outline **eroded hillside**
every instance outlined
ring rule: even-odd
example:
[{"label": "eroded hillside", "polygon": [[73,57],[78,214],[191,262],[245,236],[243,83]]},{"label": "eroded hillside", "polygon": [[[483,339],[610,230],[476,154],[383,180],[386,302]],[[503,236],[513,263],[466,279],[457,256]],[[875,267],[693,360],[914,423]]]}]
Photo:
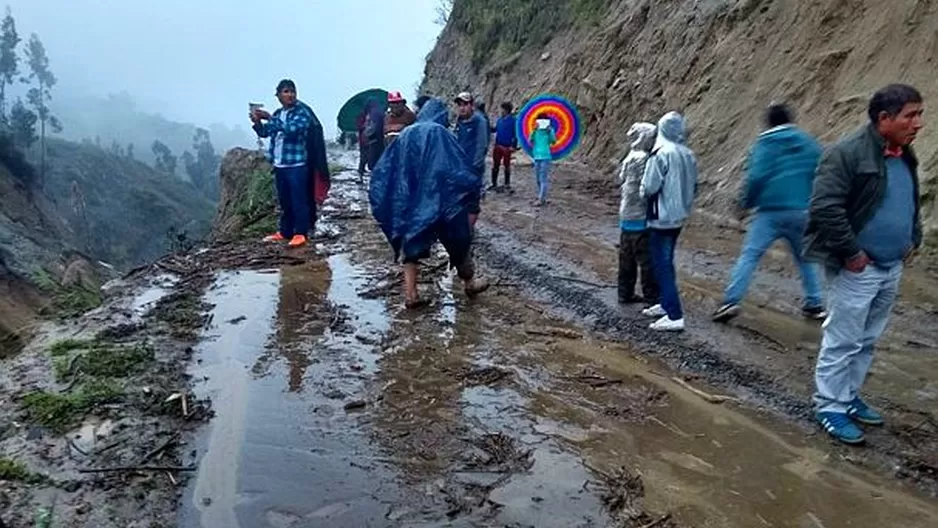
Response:
[{"label": "eroded hillside", "polygon": [[[423,87],[429,93],[448,96],[462,89],[471,89],[495,108],[502,99],[516,102],[543,91],[559,92],[575,101],[586,124],[586,134],[578,156],[604,176],[626,149],[625,133],[632,121],[653,119],[670,109],[683,110],[689,118],[692,144],[703,165],[701,205],[719,213],[734,197],[744,152],[760,126],[761,110],[773,100],[787,100],[797,108],[802,125],[828,143],[862,122],[868,95],[884,84],[899,81],[913,84],[922,90],[928,104],[938,101],[938,86],[934,81],[938,51],[938,2],[927,0],[896,0],[888,5],[872,0],[821,0],[810,2],[783,0],[509,0],[456,0],[448,23],[428,59]],[[916,144],[927,184],[926,209],[932,227],[937,219],[933,197],[938,159],[938,132],[928,126]]]}]

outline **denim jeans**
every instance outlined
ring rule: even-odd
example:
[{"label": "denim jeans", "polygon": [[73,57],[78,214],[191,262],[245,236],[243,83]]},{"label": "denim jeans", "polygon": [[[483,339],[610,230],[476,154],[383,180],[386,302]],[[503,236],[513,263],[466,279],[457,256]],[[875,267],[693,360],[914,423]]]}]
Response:
[{"label": "denim jeans", "polygon": [[279,168],[274,168],[276,188],[281,211],[279,225],[279,232],[285,237],[289,238],[295,235],[302,235],[307,236],[311,226],[311,215],[312,211],[309,172],[306,166]]},{"label": "denim jeans", "polygon": [[680,296],[678,290],[674,260],[676,245],[681,229],[650,229],[650,246],[651,260],[659,291],[659,303],[671,320],[683,319],[683,314]]},{"label": "denim jeans", "polygon": [[536,181],[538,189],[538,201],[546,201],[549,188],[549,175],[551,164],[551,160],[534,160],[534,168],[536,177]]},{"label": "denim jeans", "polygon": [[888,268],[882,268],[872,264],[858,274],[843,269],[829,274],[829,315],[823,325],[823,336],[815,372],[816,390],[814,400],[818,412],[846,412],[850,404],[858,395],[872,363],[874,346],[886,329],[897,295],[903,268],[901,263]]},{"label": "denim jeans", "polygon": [[790,247],[795,261],[800,271],[805,298],[804,308],[814,308],[822,306],[821,288],[816,267],[802,258],[802,238],[807,220],[807,212],[802,210],[789,211],[766,211],[757,213],[745,238],[740,256],[731,274],[730,280],[724,294],[724,304],[739,304],[744,298],[753,275],[762,257],[775,241],[781,238],[786,240]]}]

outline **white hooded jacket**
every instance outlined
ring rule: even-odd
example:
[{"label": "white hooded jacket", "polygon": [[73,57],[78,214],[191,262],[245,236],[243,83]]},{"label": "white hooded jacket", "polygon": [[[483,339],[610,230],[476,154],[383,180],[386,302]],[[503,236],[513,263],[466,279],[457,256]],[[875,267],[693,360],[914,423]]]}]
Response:
[{"label": "white hooded jacket", "polygon": [[690,216],[697,189],[697,163],[693,152],[685,146],[685,123],[683,117],[676,112],[670,112],[659,120],[656,142],[646,166],[641,185],[641,195],[649,200],[647,222],[651,229],[674,229],[682,227],[685,220]]}]

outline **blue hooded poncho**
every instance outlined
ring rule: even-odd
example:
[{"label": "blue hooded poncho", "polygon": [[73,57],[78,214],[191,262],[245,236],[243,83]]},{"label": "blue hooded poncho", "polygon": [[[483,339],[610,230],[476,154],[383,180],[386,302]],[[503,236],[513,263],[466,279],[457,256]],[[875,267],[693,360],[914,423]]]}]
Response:
[{"label": "blue hooded poncho", "polygon": [[469,238],[466,202],[469,195],[480,187],[481,181],[472,171],[455,137],[447,128],[448,116],[446,105],[438,99],[431,99],[422,108],[415,123],[405,129],[387,149],[372,173],[369,192],[369,197],[372,213],[393,248],[396,258],[403,254],[405,258],[414,258],[426,254],[434,242],[444,236],[451,239]]}]

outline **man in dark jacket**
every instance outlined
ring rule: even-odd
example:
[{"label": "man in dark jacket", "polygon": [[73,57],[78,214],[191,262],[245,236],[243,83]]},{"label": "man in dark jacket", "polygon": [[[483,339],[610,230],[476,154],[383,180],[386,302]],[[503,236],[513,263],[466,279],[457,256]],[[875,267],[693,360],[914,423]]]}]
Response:
[{"label": "man in dark jacket", "polygon": [[756,208],[757,212],[744,241],[741,254],[733,270],[725,292],[723,305],[712,316],[716,322],[725,322],[739,315],[741,302],[760,260],[776,240],[785,239],[791,248],[801,274],[805,298],[802,313],[806,318],[819,319],[826,317],[821,300],[821,288],[815,267],[802,257],[802,239],[807,219],[807,210],[817,165],[823,150],[814,138],[794,125],[792,113],[788,107],[779,104],[770,106],[766,114],[767,130],[761,134],[751,150],[748,160],[748,171],[741,204],[744,209]]},{"label": "man in dark jacket", "polygon": [[482,180],[485,169],[485,162],[490,134],[487,119],[475,109],[472,95],[466,91],[458,95],[454,101],[457,113],[456,132],[457,139],[470,164],[470,168],[480,181],[480,188],[468,199],[470,223],[474,226],[480,212],[480,203],[482,195]]},{"label": "man in dark jacket", "polygon": [[874,346],[885,330],[896,298],[904,264],[911,259],[922,240],[919,207],[918,163],[911,146],[922,126],[923,100],[917,89],[904,85],[890,85],[873,95],[868,108],[870,123],[830,148],[821,159],[814,184],[805,236],[806,257],[826,265],[829,279],[829,315],[824,325],[823,337],[816,367],[816,392],[814,398],[819,423],[834,438],[849,444],[863,443],[865,434],[856,424],[883,425],[883,417],[863,401],[859,394],[872,362]]},{"label": "man in dark jacket", "polygon": [[502,165],[504,166],[505,191],[511,192],[511,160],[513,152],[518,149],[518,144],[516,132],[516,118],[513,112],[513,104],[505,101],[501,106],[502,115],[497,121],[495,127],[495,143],[492,154],[493,164],[491,176],[492,182],[490,189],[497,191],[499,172]]}]

